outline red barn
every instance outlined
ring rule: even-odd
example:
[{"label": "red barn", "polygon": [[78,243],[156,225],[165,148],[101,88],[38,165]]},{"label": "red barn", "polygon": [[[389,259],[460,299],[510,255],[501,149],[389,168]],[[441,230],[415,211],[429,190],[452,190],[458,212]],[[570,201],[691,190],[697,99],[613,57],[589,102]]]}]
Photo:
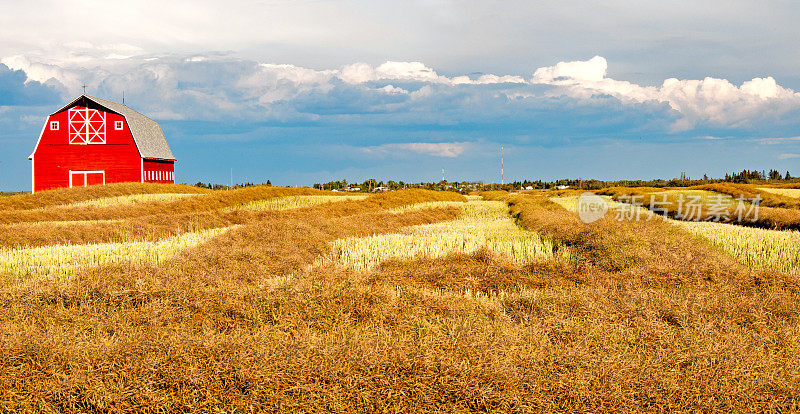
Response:
[{"label": "red barn", "polygon": [[30,156],[32,171],[32,192],[56,188],[95,185],[122,182],[143,182],[174,183],[174,157],[158,123],[124,105],[89,96],[83,95],[49,116],[34,150]]}]

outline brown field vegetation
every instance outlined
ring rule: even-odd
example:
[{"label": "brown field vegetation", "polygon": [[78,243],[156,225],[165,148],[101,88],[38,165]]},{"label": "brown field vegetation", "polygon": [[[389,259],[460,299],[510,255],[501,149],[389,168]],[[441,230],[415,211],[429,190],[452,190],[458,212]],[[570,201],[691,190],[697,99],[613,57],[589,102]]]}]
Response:
[{"label": "brown field vegetation", "polygon": [[175,185],[171,184],[137,183],[117,183],[99,186],[82,187],[44,191],[34,194],[21,194],[0,198],[0,210],[16,210],[37,209],[45,207],[50,207],[104,198],[141,194],[177,193],[182,194],[202,194],[211,193],[211,190],[182,184]]},{"label": "brown field vegetation", "polygon": [[[361,201],[346,201],[284,211],[248,212],[241,226],[182,253],[164,265],[107,266],[75,273],[68,281],[37,277],[24,280],[0,279],[0,409],[6,411],[115,412],[599,412],[683,411],[772,412],[800,410],[800,304],[796,276],[748,269],[699,239],[663,222],[619,222],[607,219],[589,226],[545,197],[488,193],[485,198],[505,201],[522,226],[561,241],[581,255],[575,264],[559,260],[521,265],[487,250],[432,259],[390,260],[365,273],[330,264],[311,267],[334,239],[394,232],[405,226],[452,220],[458,213],[457,207],[393,210],[412,203],[465,200],[460,196],[446,192],[404,191],[375,195]],[[224,215],[202,202],[195,213]],[[219,208],[235,203],[212,193]],[[182,206],[161,215],[193,213]]]},{"label": "brown field vegetation", "polygon": [[[11,224],[29,222],[126,219],[137,217],[161,215],[188,214],[211,211],[274,197],[297,195],[337,194],[308,188],[291,188],[264,186],[254,186],[226,191],[216,191],[166,202],[160,201],[145,201],[134,204],[112,205],[102,207],[94,206],[83,207],[70,205],[62,196],[58,196],[58,203],[35,208],[24,208],[20,206],[32,206],[31,202],[18,199],[13,203],[9,204],[7,209],[0,209],[0,224]],[[174,189],[187,188],[193,189],[194,187],[158,184],[119,184],[123,187],[129,185],[138,190],[159,190],[168,193]],[[80,201],[112,197],[102,185],[95,188],[88,187],[89,190],[97,189],[99,194],[87,193]],[[48,196],[49,191],[27,196],[33,197]],[[88,191],[86,187],[77,190]],[[52,190],[58,193],[65,190]]]},{"label": "brown field vegetation", "polygon": [[[301,188],[290,188],[258,186],[226,191],[218,191],[210,194],[165,202],[157,201],[145,201],[134,204],[112,205],[101,207],[72,207],[63,194],[64,190],[55,190],[59,197],[46,197],[47,200],[58,200],[59,204],[49,207],[41,207],[22,211],[13,207],[30,205],[29,201],[21,199],[8,210],[0,211],[0,222],[5,219],[5,224],[0,224],[0,247],[31,247],[55,244],[77,244],[132,241],[137,240],[155,240],[191,231],[241,224],[265,214],[274,214],[270,211],[220,210],[226,207],[241,205],[251,202],[287,196],[306,195],[329,195],[333,193]],[[145,194],[151,191],[166,193],[179,193],[185,186],[171,186],[156,184],[122,184],[120,188]],[[109,194],[109,190],[101,186],[89,189],[97,190],[97,194],[87,193],[85,188],[76,189],[82,197],[95,200],[105,198]],[[48,192],[43,192],[29,197],[46,196]],[[77,222],[73,226],[68,222]],[[121,191],[117,188],[113,193]]]},{"label": "brown field vegetation", "polygon": [[800,208],[800,199],[773,193],[762,190],[755,185],[749,184],[718,183],[691,187],[689,188],[693,189],[712,191],[729,195],[735,198],[741,195],[747,198],[753,198],[757,196],[762,198],[761,205],[767,207],[796,209]]},{"label": "brown field vegetation", "polygon": [[[656,203],[658,209],[666,209],[669,217],[675,219],[685,219],[679,216],[681,208],[681,195],[686,193],[709,192],[713,194],[722,194],[733,197],[730,206],[721,214],[715,211],[707,201],[703,203],[695,218],[701,221],[716,221],[762,228],[780,230],[800,230],[800,199],[774,194],[758,189],[754,186],[735,184],[714,184],[673,190],[636,188],[614,187],[601,190],[597,194],[612,196],[613,200],[629,202],[633,196],[639,197],[638,201],[646,207],[650,206],[651,197]],[[759,206],[757,215],[751,213],[740,222],[738,218],[737,208],[738,202],[736,198],[741,196],[750,199],[760,196],[763,200]]]}]

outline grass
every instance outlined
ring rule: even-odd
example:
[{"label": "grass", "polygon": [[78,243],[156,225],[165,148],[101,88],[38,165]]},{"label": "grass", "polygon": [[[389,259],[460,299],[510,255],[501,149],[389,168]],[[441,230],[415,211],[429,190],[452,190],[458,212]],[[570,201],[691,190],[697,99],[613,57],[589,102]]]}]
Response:
[{"label": "grass", "polygon": [[326,259],[359,270],[369,270],[388,259],[438,258],[456,253],[472,253],[485,249],[502,254],[516,263],[523,264],[536,260],[549,260],[556,256],[565,260],[571,260],[571,254],[568,248],[555,244],[550,240],[535,233],[524,230],[517,226],[508,214],[508,209],[504,203],[495,201],[471,201],[464,203],[425,203],[390,212],[396,214],[400,211],[417,211],[428,208],[455,206],[463,209],[458,219],[452,221],[404,228],[399,233],[341,239],[332,243],[330,256]]},{"label": "grass", "polygon": [[731,255],[744,264],[751,267],[762,269],[770,269],[790,273],[800,273],[800,232],[794,231],[778,231],[744,227],[721,223],[707,222],[688,222],[672,221],[677,225],[690,232],[703,237],[726,253]]},{"label": "grass", "polygon": [[183,234],[156,242],[143,241],[139,242],[113,243],[77,245],[60,245],[23,249],[0,248],[0,273],[8,277],[23,278],[35,276],[52,276],[67,277],[81,269],[112,264],[137,264],[148,263],[159,264],[169,260],[180,250],[195,246],[215,236],[228,231],[234,227],[228,227]]},{"label": "grass", "polygon": [[291,196],[278,197],[270,199],[254,201],[239,205],[225,208],[224,211],[248,210],[248,211],[283,210],[313,206],[326,203],[350,200],[361,200],[366,199],[370,195],[358,194],[349,194],[347,195],[323,195]]}]

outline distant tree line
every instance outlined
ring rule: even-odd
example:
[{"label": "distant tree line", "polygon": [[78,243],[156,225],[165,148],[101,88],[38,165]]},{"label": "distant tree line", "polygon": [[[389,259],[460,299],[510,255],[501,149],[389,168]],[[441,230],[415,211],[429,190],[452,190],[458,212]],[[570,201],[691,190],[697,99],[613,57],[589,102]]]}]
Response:
[{"label": "distant tree line", "polygon": [[234,186],[226,185],[198,182],[194,185],[195,187],[204,188],[215,190],[224,190],[242,188],[258,185],[263,185],[272,186],[271,181],[267,179],[267,183],[256,184],[249,182],[238,184],[232,185]]},{"label": "distant tree line", "polygon": [[[390,180],[385,181],[372,178],[361,182],[349,182],[345,179],[313,184],[313,188],[331,191],[372,192],[416,188],[443,191],[453,191],[465,194],[474,191],[503,190],[509,191],[524,190],[551,190],[563,188],[595,190],[613,186],[644,187],[674,187],[689,186],[724,182],[739,183],[800,182],[800,178],[792,176],[789,171],[782,173],[776,169],[758,171],[745,169],[739,172],[726,173],[724,178],[711,178],[704,174],[702,178],[693,179],[684,173],[680,174],[679,178],[646,180],[623,180],[609,181],[589,179],[562,179],[550,181],[540,180],[525,180],[506,183],[485,183],[478,181],[454,181],[424,182],[414,183]],[[198,182],[195,186],[208,189],[219,190],[249,187],[257,184],[249,182],[232,186],[217,184]],[[263,185],[272,186],[272,181],[268,180]]]}]

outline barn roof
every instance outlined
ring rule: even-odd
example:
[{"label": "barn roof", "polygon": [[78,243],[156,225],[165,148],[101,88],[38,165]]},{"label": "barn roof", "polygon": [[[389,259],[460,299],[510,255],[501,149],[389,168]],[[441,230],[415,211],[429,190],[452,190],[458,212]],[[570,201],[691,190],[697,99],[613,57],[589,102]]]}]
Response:
[{"label": "barn roof", "polygon": [[92,101],[96,104],[125,117],[130,129],[137,147],[142,158],[170,160],[176,160],[169,147],[159,124],[155,121],[123,104],[118,103],[87,95],[81,95],[81,96],[55,113],[58,113],[68,109],[86,99]]}]

